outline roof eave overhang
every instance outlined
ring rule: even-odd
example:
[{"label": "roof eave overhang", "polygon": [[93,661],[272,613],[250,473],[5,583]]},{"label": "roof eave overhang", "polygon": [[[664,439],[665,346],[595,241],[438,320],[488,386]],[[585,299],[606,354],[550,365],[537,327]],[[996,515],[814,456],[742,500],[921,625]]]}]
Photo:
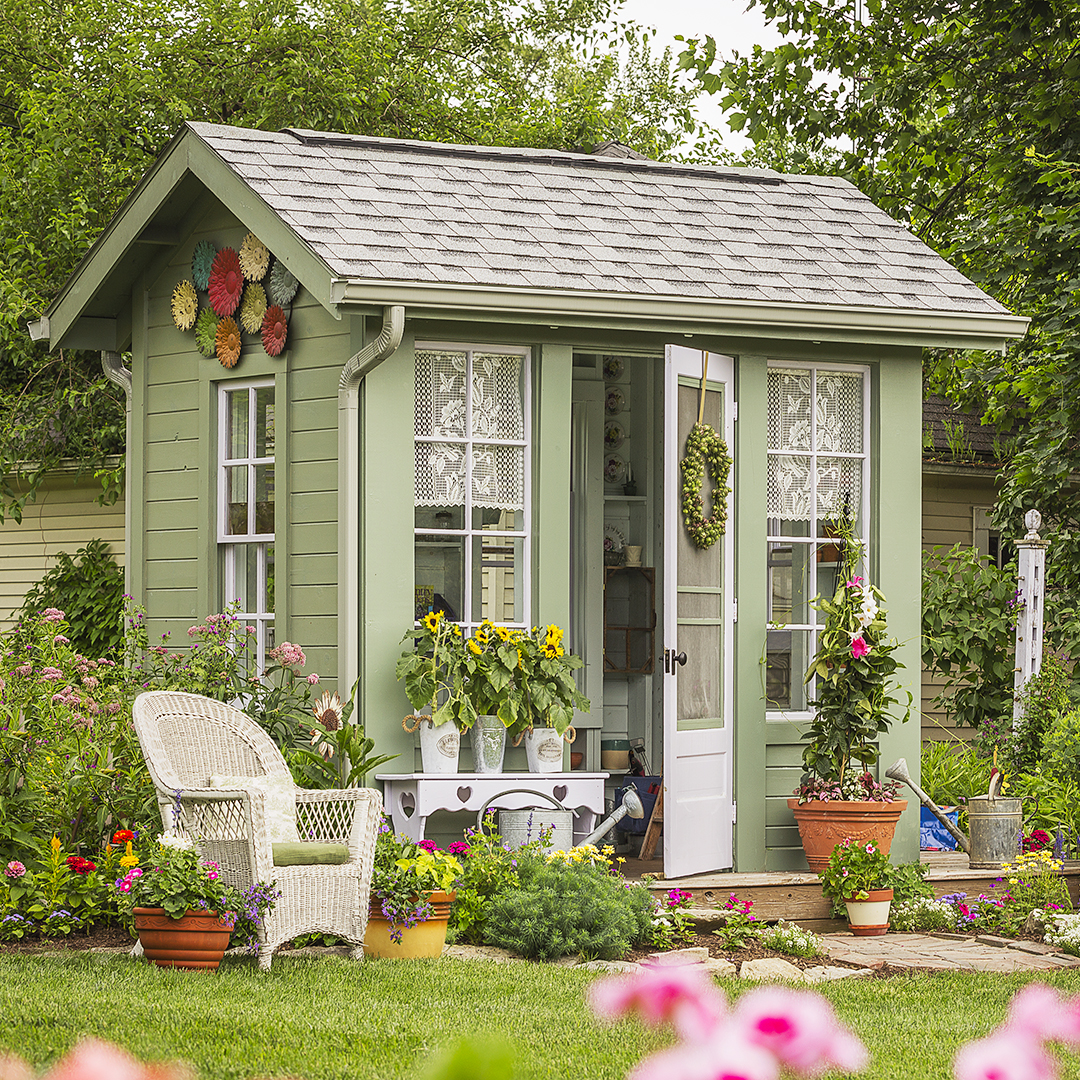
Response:
[{"label": "roof eave overhang", "polygon": [[331,284],[331,300],[339,306],[405,304],[410,318],[431,317],[472,319],[492,316],[526,322],[634,329],[665,329],[685,333],[706,332],[737,336],[785,338],[999,351],[1026,332],[1030,319],[1006,314],[990,314],[746,300],[717,301],[691,297],[631,295],[589,291],[429,284],[382,280],[378,281],[337,279]]},{"label": "roof eave overhang", "polygon": [[125,329],[130,327],[130,303],[112,317],[84,314],[105,281],[136,243],[145,243],[147,234],[152,231],[155,214],[187,175],[194,175],[248,228],[261,238],[275,254],[287,248],[290,255],[284,260],[289,269],[329,312],[339,319],[340,314],[330,296],[333,277],[328,265],[276,214],[255,190],[236,174],[196,132],[186,126],[180,130],[114,216],[65,283],[39,324],[52,349],[61,347],[108,350],[123,349]]}]

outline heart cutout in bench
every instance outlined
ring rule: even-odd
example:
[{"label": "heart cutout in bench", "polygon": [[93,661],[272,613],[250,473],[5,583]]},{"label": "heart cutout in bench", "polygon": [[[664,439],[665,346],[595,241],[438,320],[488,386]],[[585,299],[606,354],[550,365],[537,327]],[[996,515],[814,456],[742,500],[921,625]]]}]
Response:
[{"label": "heart cutout in bench", "polygon": [[407,792],[400,795],[399,800],[399,808],[406,818],[410,818],[415,812],[415,798],[413,794]]},{"label": "heart cutout in bench", "polygon": [[471,786],[461,786],[457,788],[457,795],[461,803],[465,804],[471,796],[472,792]]},{"label": "heart cutout in bench", "polygon": [[556,785],[552,790],[553,795],[558,801],[563,802],[567,796],[568,790],[567,785]]}]

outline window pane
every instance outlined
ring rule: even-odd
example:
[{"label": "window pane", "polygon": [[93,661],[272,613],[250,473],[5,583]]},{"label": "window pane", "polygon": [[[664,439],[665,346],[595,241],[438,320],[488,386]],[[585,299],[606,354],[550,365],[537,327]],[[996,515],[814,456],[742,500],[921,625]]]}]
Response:
[{"label": "window pane", "polygon": [[525,493],[525,447],[481,445],[473,446],[472,457],[472,499],[476,506],[498,509],[523,509]]},{"label": "window pane", "polygon": [[230,535],[245,535],[248,531],[248,493],[247,488],[248,466],[232,466],[225,469],[227,513],[226,532]]},{"label": "window pane", "polygon": [[464,509],[463,505],[442,507],[436,506],[419,506],[415,509],[414,516],[415,528],[434,531],[441,530],[459,530],[464,529]]},{"label": "window pane", "polygon": [[273,613],[275,608],[275,575],[274,544],[265,545],[266,559],[266,575],[264,603],[260,610],[262,612]]},{"label": "window pane", "polygon": [[720,625],[679,625],[678,630],[678,648],[687,655],[687,664],[679,669],[677,677],[677,720],[717,720],[716,726],[722,726],[721,688],[720,667],[714,659],[720,655],[722,629]]},{"label": "window pane", "polygon": [[472,619],[477,620],[487,618],[496,623],[520,623],[524,621],[524,584],[522,578],[524,540],[520,538],[500,537],[496,535],[480,535],[473,538]]},{"label": "window pane", "polygon": [[521,356],[480,353],[473,354],[471,408],[472,437],[478,439],[524,440],[524,360]]},{"label": "window pane", "polygon": [[476,530],[495,531],[524,531],[524,514],[522,510],[475,508],[473,512],[472,528]]},{"label": "window pane", "polygon": [[417,506],[446,507],[465,504],[465,448],[463,444],[449,443],[415,443],[415,502]]},{"label": "window pane", "polygon": [[416,606],[420,617],[430,610],[443,611],[451,621],[460,621],[464,616],[463,600],[464,596],[465,537],[448,536],[440,539],[417,538],[415,545],[415,576]]},{"label": "window pane", "polygon": [[255,457],[270,457],[274,456],[275,438],[275,420],[274,387],[261,387],[256,390],[256,434]]},{"label": "window pane", "polygon": [[815,549],[810,545],[790,545],[770,542],[767,546],[768,574],[768,621],[785,625],[796,624],[811,624],[815,622],[815,613],[809,605],[815,594],[808,583],[810,578],[809,568]]},{"label": "window pane", "polygon": [[465,438],[466,432],[466,353],[421,351],[416,354],[414,431],[417,436],[433,436],[449,439]]},{"label": "window pane", "polygon": [[860,524],[859,519],[862,501],[861,480],[863,465],[862,459],[819,457],[817,461],[817,515],[819,520],[835,519],[843,515],[854,516],[857,529]]},{"label": "window pane", "polygon": [[254,532],[260,534],[270,534],[274,532],[274,465],[259,465],[255,467],[255,527]]},{"label": "window pane", "polygon": [[819,371],[817,377],[816,414],[815,418],[816,436],[816,450],[828,452],[862,453],[863,449],[863,377],[861,373],[847,373],[827,371]]},{"label": "window pane", "polygon": [[770,455],[767,464],[767,513],[769,517],[808,522],[812,517],[811,495],[811,458],[782,455]]},{"label": "window pane", "polygon": [[807,711],[807,695],[803,680],[811,654],[811,631],[799,630],[769,630],[767,634],[766,659],[766,706],[768,710]]},{"label": "window pane", "polygon": [[226,450],[226,459],[248,458],[248,422],[249,418],[248,399],[248,392],[246,388],[227,392],[228,443]]},{"label": "window pane", "polygon": [[811,450],[811,375],[810,370],[775,368],[769,370],[767,378],[768,392],[768,447],[769,451]]}]

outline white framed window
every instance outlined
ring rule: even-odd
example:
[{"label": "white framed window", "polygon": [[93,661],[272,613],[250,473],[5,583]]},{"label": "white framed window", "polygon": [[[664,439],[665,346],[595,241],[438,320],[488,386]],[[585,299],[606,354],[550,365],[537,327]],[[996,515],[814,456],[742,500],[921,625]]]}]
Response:
[{"label": "white framed window", "polygon": [[218,384],[218,541],[221,553],[222,606],[239,601],[238,616],[256,628],[256,670],[265,671],[267,651],[274,646],[274,607],[275,417],[274,384],[272,380]]},{"label": "white framed window", "polygon": [[415,516],[414,520],[415,616],[418,620],[430,610],[441,610],[467,633],[485,619],[507,626],[530,626],[531,446],[530,350],[526,349],[433,344],[417,345],[415,367]]},{"label": "white framed window", "polygon": [[851,518],[866,552],[869,539],[869,368],[775,362],[768,369],[767,470],[767,576],[768,619],[765,678],[766,714],[771,719],[799,719],[809,717],[813,688],[802,683],[815,649],[823,616],[810,605],[816,596],[832,597],[839,583],[843,552],[832,523],[843,514]]}]

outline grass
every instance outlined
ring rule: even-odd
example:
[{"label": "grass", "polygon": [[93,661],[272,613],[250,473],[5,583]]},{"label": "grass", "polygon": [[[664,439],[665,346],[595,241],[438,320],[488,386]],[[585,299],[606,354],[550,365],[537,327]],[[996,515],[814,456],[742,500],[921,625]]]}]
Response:
[{"label": "grass", "polygon": [[[513,1079],[616,1080],[625,1076],[638,1059],[666,1044],[667,1038],[628,1021],[610,1029],[596,1026],[583,1001],[590,973],[549,965],[505,965],[440,961],[354,963],[335,959],[278,958],[270,975],[259,974],[252,961],[227,961],[217,974],[165,970],[119,958],[68,957],[60,958],[0,957],[0,1050],[17,1052],[41,1070],[63,1055],[84,1034],[112,1040],[143,1060],[185,1059],[204,1080],[243,1080],[259,1076],[295,1076],[313,1080],[416,1077],[434,1055],[468,1037],[509,1044],[517,1060]],[[866,1080],[949,1080],[951,1057],[959,1043],[983,1035],[1004,1018],[1009,999],[1031,976],[940,973],[878,980],[845,980],[823,988],[839,1013],[865,1040],[873,1059]],[[1069,994],[1080,994],[1080,973],[1061,972],[1039,977]],[[747,988],[739,980],[726,980],[723,987],[733,997]],[[1064,1075],[1078,1075],[1080,1060],[1072,1056]]]}]

